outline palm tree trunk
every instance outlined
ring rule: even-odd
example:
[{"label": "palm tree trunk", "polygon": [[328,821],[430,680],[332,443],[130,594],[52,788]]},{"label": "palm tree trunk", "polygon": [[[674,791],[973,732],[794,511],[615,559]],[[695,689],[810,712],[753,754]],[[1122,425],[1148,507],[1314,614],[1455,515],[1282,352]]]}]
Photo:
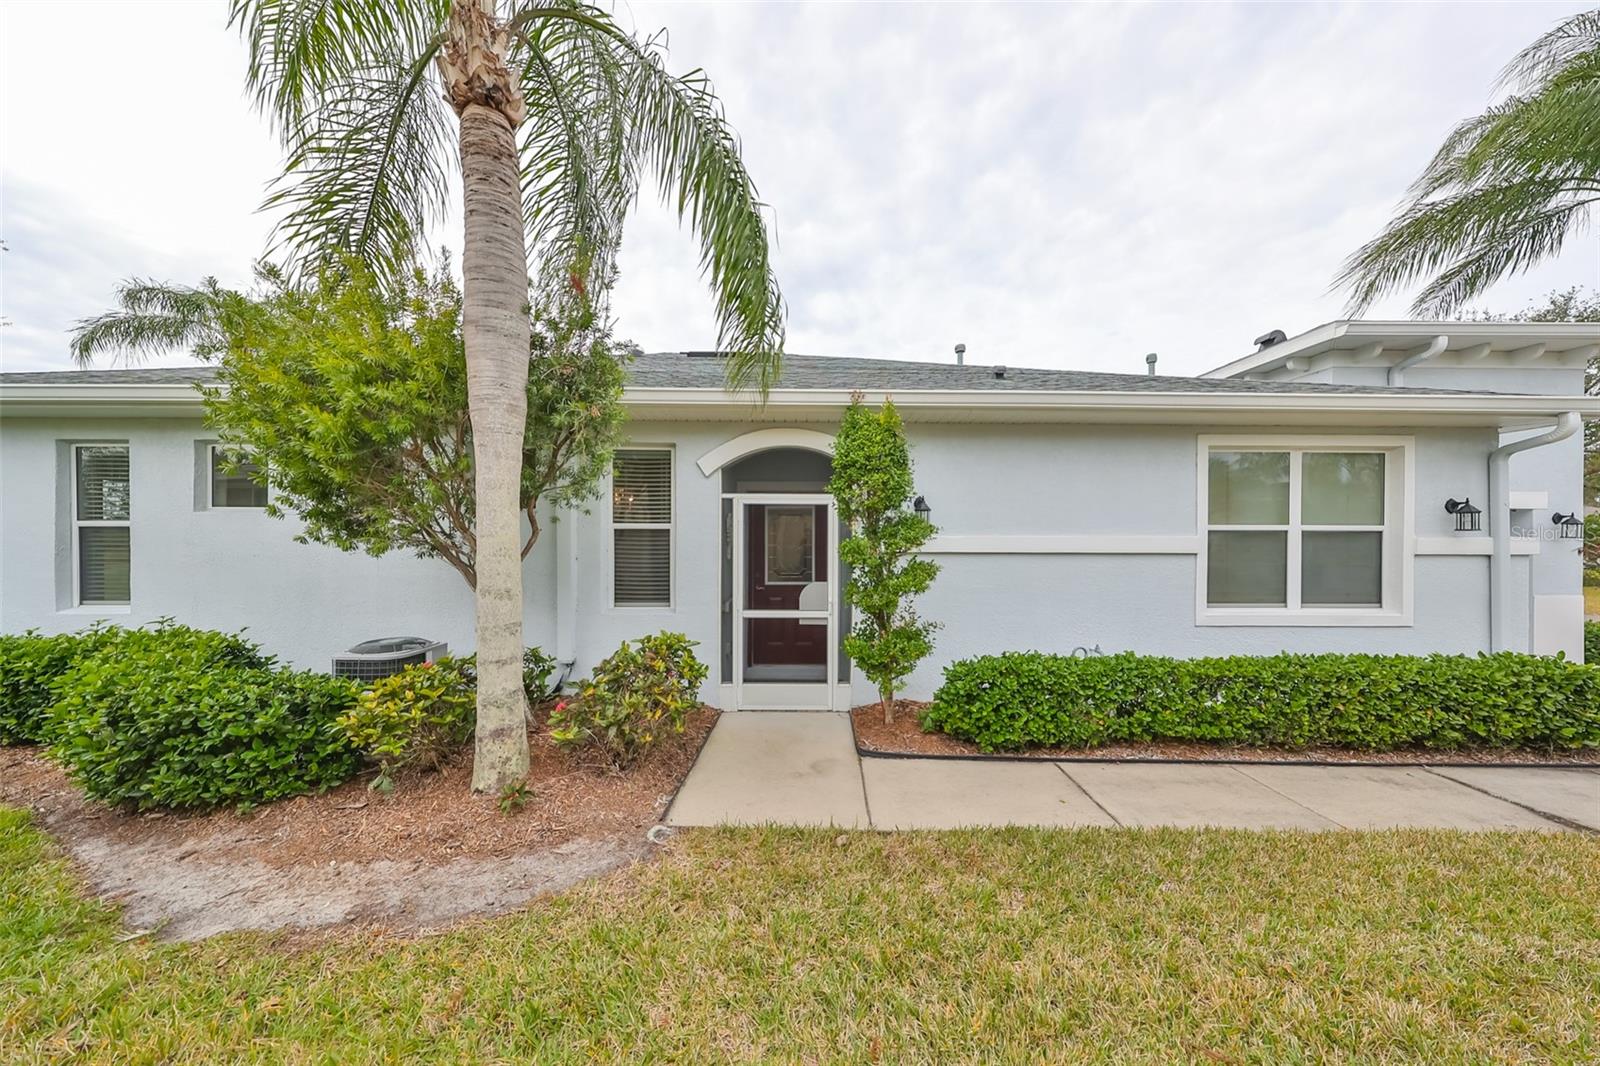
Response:
[{"label": "palm tree trunk", "polygon": [[473,790],[498,793],[527,776],[529,761],[521,672],[523,607],[520,486],[530,339],[526,258],[516,152],[511,125],[500,112],[472,103],[460,115],[460,139],[465,208],[463,327],[474,450],[477,588],[476,599],[478,697]]},{"label": "palm tree trunk", "polygon": [[475,792],[499,793],[527,777],[529,757],[521,667],[523,606],[520,486],[530,355],[527,261],[513,116],[520,116],[521,102],[503,62],[505,41],[492,21],[492,5],[468,1],[455,4],[449,22],[449,41],[441,59],[446,87],[460,119],[460,155],[465,205],[463,327],[475,474],[477,693],[476,745],[472,787]]}]

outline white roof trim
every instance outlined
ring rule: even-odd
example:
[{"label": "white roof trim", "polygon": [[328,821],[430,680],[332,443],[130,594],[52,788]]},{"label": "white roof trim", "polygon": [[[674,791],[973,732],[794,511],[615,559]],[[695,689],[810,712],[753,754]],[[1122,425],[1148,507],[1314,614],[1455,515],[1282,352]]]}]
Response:
[{"label": "white roof trim", "polygon": [[[1062,417],[1077,411],[1101,418],[1127,413],[1200,415],[1222,419],[1235,414],[1262,418],[1314,413],[1393,419],[1410,414],[1451,417],[1456,419],[1537,421],[1574,410],[1587,418],[1600,418],[1600,397],[1482,393],[1376,392],[1165,392],[1093,390],[871,390],[859,390],[869,403],[891,398],[902,410],[944,417],[971,411],[977,421],[987,416],[1014,417],[1031,415]],[[15,384],[0,386],[0,412],[10,416],[61,417],[171,416],[196,415],[202,411],[201,397],[193,384],[95,384],[91,385]],[[831,418],[849,404],[855,389],[774,389],[763,407],[748,393],[729,393],[721,388],[641,387],[625,389],[623,401],[640,418],[738,414],[753,419],[776,419],[809,413]]]},{"label": "white roof trim", "polygon": [[1539,353],[1564,357],[1600,341],[1600,323],[1575,323],[1338,320],[1330,322],[1202,373],[1200,378],[1225,379],[1265,372],[1281,367],[1292,358],[1303,360],[1330,350],[1347,351],[1352,362],[1370,361],[1384,348],[1411,349],[1441,334],[1449,337],[1450,350],[1460,350],[1468,359],[1479,360],[1490,354],[1526,353],[1533,345],[1543,345]]}]

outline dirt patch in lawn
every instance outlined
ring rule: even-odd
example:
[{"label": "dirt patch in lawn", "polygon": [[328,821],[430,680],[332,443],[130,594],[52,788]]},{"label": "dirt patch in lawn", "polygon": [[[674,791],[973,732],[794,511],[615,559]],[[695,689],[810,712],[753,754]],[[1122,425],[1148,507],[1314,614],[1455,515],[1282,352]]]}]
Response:
[{"label": "dirt patch in lawn", "polygon": [[857,747],[862,753],[932,757],[967,757],[1072,761],[1145,761],[1364,764],[1428,764],[1507,764],[1547,766],[1600,765],[1600,749],[1566,752],[1495,748],[1456,751],[1414,750],[1372,752],[1322,747],[1294,749],[1180,742],[1106,745],[1092,748],[1048,748],[991,755],[968,742],[939,733],[924,733],[919,724],[920,713],[928,706],[925,702],[897,701],[894,723],[886,725],[878,703],[855,707],[851,713]]},{"label": "dirt patch in lawn", "polygon": [[684,735],[666,740],[629,773],[618,773],[597,757],[567,755],[551,744],[541,724],[530,732],[532,793],[520,809],[502,813],[497,799],[470,794],[470,757],[465,752],[439,770],[401,775],[390,795],[370,790],[370,774],[320,795],[297,797],[244,813],[221,811],[200,815],[126,813],[86,799],[39,749],[0,748],[0,802],[26,808],[65,846],[97,893],[122,904],[128,925],[174,939],[191,939],[237,929],[313,928],[352,923],[422,933],[466,917],[500,913],[641,857],[651,849],[645,834],[658,822],[715,721],[716,711],[704,707],[691,715]]}]

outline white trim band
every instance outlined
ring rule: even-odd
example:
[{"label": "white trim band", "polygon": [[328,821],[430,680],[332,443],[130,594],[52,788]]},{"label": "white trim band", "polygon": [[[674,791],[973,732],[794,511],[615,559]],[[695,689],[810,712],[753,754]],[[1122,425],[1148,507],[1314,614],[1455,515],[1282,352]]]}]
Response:
[{"label": "white trim band", "polygon": [[1195,555],[1200,549],[1199,537],[1190,535],[1070,535],[1040,534],[1036,535],[945,535],[932,537],[921,550],[921,554],[1113,554],[1138,555],[1163,554]]}]

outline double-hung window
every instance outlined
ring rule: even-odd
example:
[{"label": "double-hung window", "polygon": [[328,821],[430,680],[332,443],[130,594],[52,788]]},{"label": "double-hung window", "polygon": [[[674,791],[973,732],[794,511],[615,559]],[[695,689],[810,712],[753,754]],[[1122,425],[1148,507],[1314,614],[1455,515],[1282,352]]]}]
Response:
[{"label": "double-hung window", "polygon": [[1202,518],[1205,525],[1201,572],[1200,621],[1227,624],[1401,624],[1405,623],[1404,490],[1406,444],[1366,437],[1313,443],[1202,441]]},{"label": "double-hung window", "polygon": [[73,446],[72,550],[74,563],[75,603],[82,605],[124,605],[130,602],[130,538],[131,490],[129,452],[127,444],[78,444]]},{"label": "double-hung window", "polygon": [[613,572],[613,605],[620,607],[670,607],[672,603],[673,517],[673,451],[669,448],[624,448],[614,452],[611,485],[611,529]]}]

